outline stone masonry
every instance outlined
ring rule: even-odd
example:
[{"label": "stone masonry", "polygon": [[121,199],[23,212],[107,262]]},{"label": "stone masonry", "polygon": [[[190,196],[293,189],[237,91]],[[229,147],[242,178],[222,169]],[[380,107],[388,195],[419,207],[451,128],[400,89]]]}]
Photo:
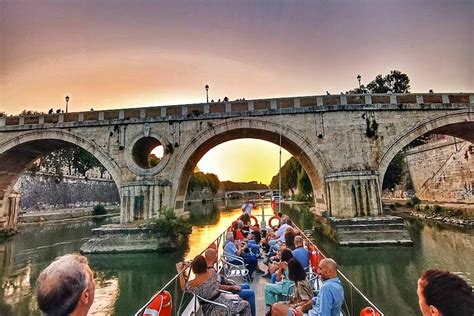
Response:
[{"label": "stone masonry", "polygon": [[[161,207],[172,207],[178,214],[182,214],[189,179],[200,158],[212,148],[226,141],[242,138],[255,138],[278,144],[281,134],[281,143],[302,165],[308,174],[314,190],[316,208],[328,211],[330,216],[341,218],[382,215],[380,189],[385,172],[393,157],[415,138],[430,132],[455,136],[470,142],[474,142],[474,94],[394,94],[315,96],[156,107],[30,116],[0,117],[0,225],[7,226],[11,215],[15,213],[11,196],[14,185],[27,166],[39,156],[57,149],[79,146],[93,154],[109,172],[119,191],[121,203],[121,221],[125,223],[148,218],[157,213]],[[146,163],[149,152],[158,145],[164,145],[165,153],[158,165],[148,169]]]},{"label": "stone masonry", "polygon": [[405,152],[408,169],[416,194],[420,199],[435,202],[474,204],[474,144],[449,137],[450,138],[416,147]]}]

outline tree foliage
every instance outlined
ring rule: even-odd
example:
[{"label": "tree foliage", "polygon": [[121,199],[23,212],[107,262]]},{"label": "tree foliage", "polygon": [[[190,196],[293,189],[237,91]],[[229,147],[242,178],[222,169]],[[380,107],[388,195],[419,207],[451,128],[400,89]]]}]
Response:
[{"label": "tree foliage", "polygon": [[395,188],[395,186],[399,184],[401,180],[406,169],[406,165],[405,158],[403,152],[399,152],[393,159],[389,165],[385,174],[383,182],[382,189],[391,189]]},{"label": "tree foliage", "polygon": [[260,183],[257,182],[257,181],[245,182],[224,181],[220,183],[220,189],[224,191],[230,191],[249,190],[264,190],[268,189],[267,185]]},{"label": "tree foliage", "polygon": [[273,177],[270,186],[273,189],[279,189],[279,175],[281,172],[281,191],[291,191],[292,195],[296,189],[298,190],[300,195],[307,196],[312,195],[312,188],[310,180],[306,172],[299,162],[293,157],[292,157],[282,166],[279,173]]},{"label": "tree foliage", "polygon": [[86,172],[96,167],[100,169],[101,173],[105,172],[105,167],[89,152],[79,147],[75,147],[71,148],[62,149],[51,152],[47,155],[41,157],[30,166],[29,171],[34,173],[40,170],[44,170],[49,173],[51,173],[60,178],[64,175],[64,171],[67,170],[70,175],[77,173],[83,176],[86,176]]},{"label": "tree foliage", "polygon": [[382,93],[410,93],[410,80],[407,74],[401,72],[397,70],[393,70],[388,74],[382,77],[382,74],[377,75],[367,86],[363,85],[362,84],[359,88],[355,88],[345,93],[352,94]]},{"label": "tree foliage", "polygon": [[195,172],[191,177],[191,178],[188,185],[188,191],[200,191],[204,189],[204,188],[208,188],[215,194],[216,194],[219,188],[219,184],[220,182],[217,176],[217,175],[211,173]]}]

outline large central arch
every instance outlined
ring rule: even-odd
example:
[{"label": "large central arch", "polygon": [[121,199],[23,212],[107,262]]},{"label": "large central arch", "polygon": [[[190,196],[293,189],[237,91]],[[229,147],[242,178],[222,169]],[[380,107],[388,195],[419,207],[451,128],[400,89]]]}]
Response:
[{"label": "large central arch", "polygon": [[281,145],[299,161],[307,173],[313,187],[314,193],[317,190],[324,195],[325,192],[323,183],[325,175],[328,173],[329,167],[321,152],[296,131],[288,126],[262,120],[254,119],[246,119],[240,118],[227,121],[221,124],[214,125],[210,124],[207,129],[200,133],[187,144],[177,159],[178,163],[174,172],[175,176],[172,182],[178,184],[175,192],[175,205],[177,209],[181,209],[186,195],[188,183],[194,169],[201,158],[212,148],[227,141],[245,138],[252,138],[267,141],[278,145],[281,137]]},{"label": "large central arch", "polygon": [[59,130],[48,130],[46,131],[33,131],[22,133],[5,141],[0,143],[0,191],[2,202],[0,209],[0,217],[8,214],[9,207],[8,198],[11,193],[16,182],[27,167],[41,155],[47,154],[55,150],[71,147],[75,145],[80,147],[92,154],[107,170],[110,174],[115,183],[120,194],[122,178],[119,166],[95,143],[69,131]]},{"label": "large central arch", "polygon": [[463,139],[474,144],[474,113],[469,109],[466,110],[456,111],[443,114],[426,120],[414,126],[403,131],[399,137],[398,137],[389,144],[381,157],[379,165],[379,184],[381,188],[385,174],[390,163],[398,152],[402,151],[403,148],[419,137],[428,133],[435,134],[442,134],[452,136]]}]

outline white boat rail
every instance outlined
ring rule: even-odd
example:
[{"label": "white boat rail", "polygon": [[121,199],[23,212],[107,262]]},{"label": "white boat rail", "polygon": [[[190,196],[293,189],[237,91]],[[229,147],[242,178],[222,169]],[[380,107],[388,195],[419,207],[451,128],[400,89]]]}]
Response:
[{"label": "white boat rail", "polygon": [[[166,290],[170,292],[173,299],[173,315],[178,315],[185,316],[196,315],[199,309],[199,304],[196,298],[192,293],[182,292],[179,283],[180,274],[190,270],[190,266],[180,273],[178,273],[172,278],[145,303],[135,314],[135,316],[143,316],[146,308],[156,297]],[[384,313],[353,284],[345,274],[338,269],[338,273],[342,282],[344,287],[350,291],[345,290],[344,311],[344,315],[351,316],[357,316],[362,308],[370,307],[375,311],[374,315],[384,316]],[[218,262],[221,262],[221,257],[223,253],[223,246],[226,240],[226,238],[227,229],[218,235],[218,236],[209,246],[213,244],[217,247]],[[293,226],[299,231],[306,241],[306,246],[311,245],[317,249],[323,258],[327,258],[312,241],[295,225]],[[200,253],[203,254],[208,247]],[[188,277],[192,273],[187,273]]]}]

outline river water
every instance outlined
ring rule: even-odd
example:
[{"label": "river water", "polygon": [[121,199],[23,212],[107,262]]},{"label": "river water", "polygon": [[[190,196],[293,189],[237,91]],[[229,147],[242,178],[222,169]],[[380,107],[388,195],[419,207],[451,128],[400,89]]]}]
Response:
[{"label": "river water", "polygon": [[[413,247],[361,248],[348,248],[338,247],[321,237],[316,236],[316,241],[327,255],[336,259],[342,272],[380,308],[388,315],[419,315],[416,293],[416,280],[424,269],[433,268],[443,268],[461,273],[474,280],[474,232],[455,229],[417,220],[407,221],[411,236],[415,243]],[[155,291],[166,283],[175,273],[175,262],[192,258],[221,232],[242,212],[238,209],[226,208],[212,204],[203,205],[197,204],[190,207],[193,231],[186,246],[173,253],[121,254],[88,255],[92,269],[96,272],[97,294],[93,309],[99,311],[93,315],[132,315]],[[10,240],[0,242],[0,315],[40,315],[34,296],[34,286],[39,272],[57,256],[77,251],[85,240],[91,236],[91,229],[103,223],[96,223],[91,220],[74,223],[22,227],[20,233]],[[283,209],[301,228],[308,229],[312,227],[313,217],[307,206],[297,205],[292,206],[284,205]],[[269,207],[264,213],[271,214]]]}]

